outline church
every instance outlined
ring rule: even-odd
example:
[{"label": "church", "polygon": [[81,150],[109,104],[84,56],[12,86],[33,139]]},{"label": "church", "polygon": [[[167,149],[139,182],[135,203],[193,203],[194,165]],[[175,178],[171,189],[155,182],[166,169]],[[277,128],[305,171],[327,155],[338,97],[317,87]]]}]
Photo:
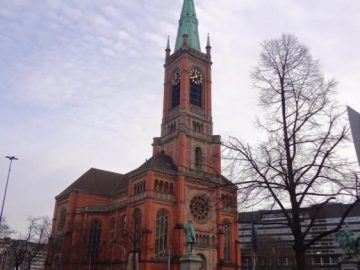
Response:
[{"label": "church", "polygon": [[143,270],[182,270],[182,258],[187,255],[187,236],[184,231],[185,224],[192,223],[195,230],[195,240],[192,246],[192,254],[199,259],[199,270],[221,270],[240,269],[240,253],[238,241],[237,204],[237,188],[233,183],[221,175],[221,137],[213,134],[212,109],[211,47],[209,37],[203,53],[199,43],[198,23],[193,0],[184,0],[179,23],[175,48],[171,52],[169,40],[165,51],[163,109],[163,115],[161,125],[161,136],[153,139],[153,154],[147,161],[134,170],[123,174],[92,168],[87,171],[56,197],[52,228],[46,269],[72,270],[77,269],[116,270],[114,269]]}]

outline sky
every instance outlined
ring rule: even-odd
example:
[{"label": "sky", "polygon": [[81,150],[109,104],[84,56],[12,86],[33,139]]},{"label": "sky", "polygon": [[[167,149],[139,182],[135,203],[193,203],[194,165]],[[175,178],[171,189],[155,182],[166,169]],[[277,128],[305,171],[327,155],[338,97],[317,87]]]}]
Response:
[{"label": "sky", "polygon": [[[0,197],[3,193],[9,165],[6,155],[14,155],[20,159],[13,163],[4,212],[8,226],[24,232],[29,216],[52,216],[56,196],[91,167],[122,173],[126,173],[142,164],[152,153],[152,138],[160,135],[163,89],[163,69],[166,40],[168,35],[173,49],[182,4],[181,0],[0,0]],[[262,41],[280,37],[282,33],[292,33],[303,43],[309,47],[314,58],[320,59],[325,78],[334,78],[339,82],[337,99],[342,106],[348,105],[360,112],[360,33],[360,0],[195,0],[202,49],[206,44],[206,35],[210,32],[213,66],[213,117],[215,134],[236,136],[246,141],[255,142],[260,138],[254,123],[260,112],[257,103],[258,94],[251,81],[250,74],[258,62]],[[349,152],[355,159],[355,150]]]}]

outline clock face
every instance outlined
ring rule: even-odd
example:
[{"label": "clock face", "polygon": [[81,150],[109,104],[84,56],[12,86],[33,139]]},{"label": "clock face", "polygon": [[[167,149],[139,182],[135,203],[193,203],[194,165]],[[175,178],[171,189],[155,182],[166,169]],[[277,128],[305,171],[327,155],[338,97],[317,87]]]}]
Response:
[{"label": "clock face", "polygon": [[191,82],[197,85],[203,84],[202,83],[203,79],[201,74],[199,70],[195,68],[192,68],[190,71],[190,78]]},{"label": "clock face", "polygon": [[181,84],[180,83],[181,76],[180,69],[176,69],[176,70],[173,74],[171,80],[171,82],[173,86]]}]

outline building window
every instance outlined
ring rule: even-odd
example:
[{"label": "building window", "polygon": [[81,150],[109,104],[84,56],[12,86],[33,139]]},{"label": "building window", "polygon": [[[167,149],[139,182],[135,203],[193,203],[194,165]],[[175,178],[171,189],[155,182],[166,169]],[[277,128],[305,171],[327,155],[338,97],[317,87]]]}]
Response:
[{"label": "building window", "polygon": [[230,222],[228,220],[224,220],[223,224],[224,240],[224,257],[225,261],[230,261],[230,243],[231,239],[230,230]]},{"label": "building window", "polygon": [[62,207],[60,211],[59,217],[58,228],[60,230],[62,230],[64,228],[66,221],[66,214],[67,216],[66,208],[64,207]]},{"label": "building window", "polygon": [[115,239],[115,218],[112,217],[110,220],[110,224],[109,237],[110,241],[116,240]]},{"label": "building window", "polygon": [[172,76],[171,81],[171,108],[175,108],[176,106],[180,105],[180,88],[181,74],[180,69],[176,69]]},{"label": "building window", "polygon": [[145,180],[138,182],[134,184],[133,189],[134,195],[144,193],[145,191],[146,186],[145,184]]},{"label": "building window", "polygon": [[155,250],[155,256],[158,257],[162,257],[166,256],[168,247],[168,215],[166,210],[162,209],[157,212],[156,221],[156,229]]},{"label": "building window", "polygon": [[195,68],[191,68],[189,76],[190,76],[190,103],[199,107],[202,107],[202,87],[203,79],[201,74],[199,70]]},{"label": "building window", "polygon": [[127,220],[126,215],[122,215],[120,219],[120,240],[121,242],[125,240],[126,234],[127,233],[126,228],[127,230],[126,226]]},{"label": "building window", "polygon": [[140,248],[141,234],[141,218],[142,218],[141,214],[141,210],[138,208],[136,208],[134,212],[134,248],[136,249]]},{"label": "building window", "polygon": [[99,255],[100,247],[101,234],[102,226],[101,221],[97,220],[92,220],[90,224],[89,242],[88,251],[90,262],[92,262],[98,259]]},{"label": "building window", "polygon": [[195,158],[194,156],[195,169],[200,170],[202,169],[202,151],[200,147],[196,147],[195,150]]}]

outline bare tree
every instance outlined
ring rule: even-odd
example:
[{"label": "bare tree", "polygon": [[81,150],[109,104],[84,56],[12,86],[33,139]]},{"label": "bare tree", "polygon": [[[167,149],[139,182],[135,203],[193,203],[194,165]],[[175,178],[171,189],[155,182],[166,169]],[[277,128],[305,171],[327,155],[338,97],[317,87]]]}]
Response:
[{"label": "bare tree", "polygon": [[[289,226],[294,239],[293,246],[298,270],[306,270],[305,252],[314,243],[324,237],[340,229],[346,216],[359,200],[356,191],[356,183],[350,162],[341,156],[338,151],[349,138],[349,130],[343,120],[344,112],[339,111],[333,96],[336,84],[334,80],[326,81],[321,72],[318,61],[313,59],[307,47],[302,44],[293,35],[285,34],[280,38],[266,41],[262,44],[262,51],[259,64],[252,74],[255,87],[260,90],[259,102],[265,115],[262,120],[258,120],[259,127],[265,135],[266,139],[258,145],[251,146],[234,137],[230,137],[228,141],[224,143],[225,149],[225,158],[230,162],[228,167],[234,181],[239,187],[240,201],[244,206],[261,205],[281,209],[286,219],[285,225]],[[345,200],[353,202],[347,210],[336,228],[324,232],[314,237],[309,233],[319,213],[324,206],[332,201]],[[310,223],[305,226],[301,224],[302,217],[301,207],[316,204],[317,209],[311,218]]]},{"label": "bare tree", "polygon": [[43,250],[45,250],[45,246],[47,243],[49,237],[50,229],[51,225],[48,217],[40,217],[36,218],[30,218],[28,228],[26,234],[15,239],[10,242],[9,249],[13,256],[15,265],[14,266],[16,270],[25,265],[27,269],[30,269],[33,261],[39,254]]}]

